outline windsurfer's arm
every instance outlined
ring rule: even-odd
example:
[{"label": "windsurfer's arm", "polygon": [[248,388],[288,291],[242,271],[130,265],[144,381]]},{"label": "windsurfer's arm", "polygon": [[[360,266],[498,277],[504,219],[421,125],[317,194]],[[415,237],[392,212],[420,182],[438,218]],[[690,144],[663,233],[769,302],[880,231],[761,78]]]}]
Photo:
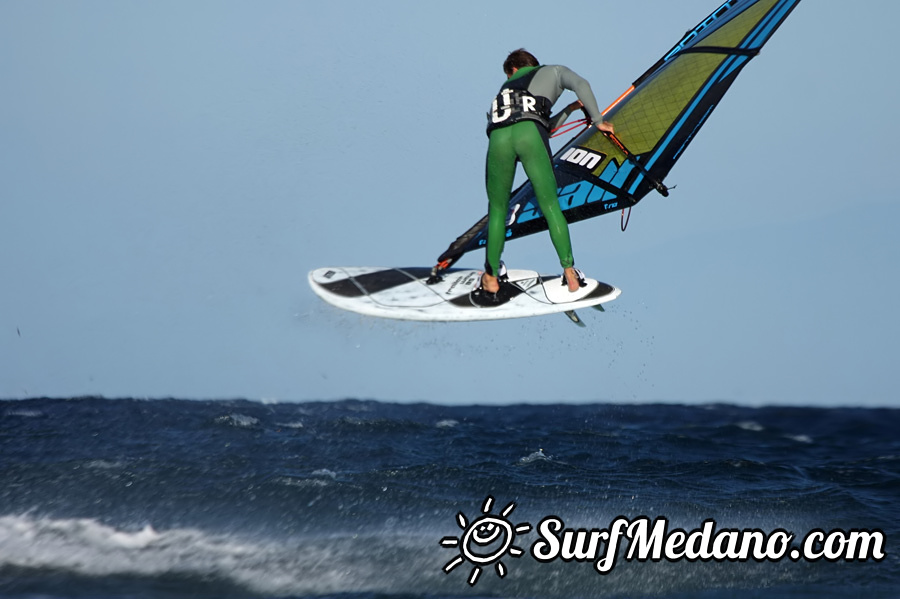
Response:
[{"label": "windsurfer's arm", "polygon": [[602,121],[602,114],[598,106],[590,85],[586,80],[567,67],[560,66],[558,70],[559,83],[562,88],[567,89],[574,92],[583,105],[586,112],[594,123],[598,123]]},{"label": "windsurfer's arm", "polygon": [[601,131],[608,133],[615,133],[611,123],[603,121],[602,114],[598,106],[590,85],[586,80],[567,67],[560,66],[558,70],[559,82],[562,87],[575,93],[592,123]]},{"label": "windsurfer's arm", "polygon": [[574,111],[583,107],[581,100],[577,100],[567,106],[557,114],[550,117],[550,129],[551,131],[562,125]]}]

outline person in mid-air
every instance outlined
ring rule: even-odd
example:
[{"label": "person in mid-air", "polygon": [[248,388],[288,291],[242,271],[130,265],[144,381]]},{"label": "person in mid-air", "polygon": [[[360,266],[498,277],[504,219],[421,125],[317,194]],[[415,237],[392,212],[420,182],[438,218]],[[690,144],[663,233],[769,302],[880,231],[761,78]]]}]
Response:
[{"label": "person in mid-air", "polygon": [[[510,195],[515,175],[516,162],[520,161],[534,189],[538,204],[547,222],[551,239],[559,257],[569,291],[577,291],[583,282],[583,275],[575,269],[567,222],[558,203],[557,184],[551,161],[549,131],[565,121],[575,109],[583,107],[594,125],[602,132],[614,133],[612,123],[604,122],[589,83],[565,66],[557,65],[542,66],[532,54],[521,48],[510,53],[502,66],[508,78],[493,102],[488,117],[487,133],[489,138],[486,166],[486,186],[489,203],[489,215],[485,270],[481,283],[483,290],[493,294],[499,291],[500,259],[504,246]],[[565,89],[575,92],[578,99],[554,117],[550,110]]]}]

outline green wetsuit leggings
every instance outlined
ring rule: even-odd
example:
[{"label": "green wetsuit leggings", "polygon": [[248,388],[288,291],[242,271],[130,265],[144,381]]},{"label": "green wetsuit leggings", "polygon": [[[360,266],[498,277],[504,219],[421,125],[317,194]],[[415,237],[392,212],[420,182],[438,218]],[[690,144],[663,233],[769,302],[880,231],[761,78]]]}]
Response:
[{"label": "green wetsuit leggings", "polygon": [[538,204],[548,224],[552,242],[557,252],[562,268],[574,266],[568,224],[560,208],[557,193],[557,184],[550,157],[546,139],[539,131],[539,126],[534,121],[526,120],[491,131],[486,166],[486,185],[489,204],[489,218],[485,268],[488,273],[496,276],[499,271],[500,257],[504,247],[510,196],[514,179],[517,159],[521,162],[535,192]]}]

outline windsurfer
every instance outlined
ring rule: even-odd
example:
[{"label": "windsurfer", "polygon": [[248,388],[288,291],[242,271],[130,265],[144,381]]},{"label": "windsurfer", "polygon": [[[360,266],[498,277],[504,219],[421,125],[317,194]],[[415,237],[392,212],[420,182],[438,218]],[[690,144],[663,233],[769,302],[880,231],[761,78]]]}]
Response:
[{"label": "windsurfer", "polygon": [[[499,290],[500,259],[504,246],[510,195],[515,174],[516,162],[520,160],[533,187],[538,204],[547,222],[551,239],[558,255],[569,291],[577,291],[584,278],[575,268],[567,222],[558,203],[557,184],[551,161],[549,131],[565,121],[574,110],[583,107],[594,125],[602,132],[614,133],[612,123],[604,122],[589,83],[564,65],[541,66],[537,59],[523,48],[510,53],[503,65],[507,80],[494,100],[488,118],[489,144],[486,163],[486,186],[489,203],[489,217],[485,269],[481,282],[483,291],[495,293]],[[579,98],[556,115],[550,116],[552,106],[567,88]]]}]

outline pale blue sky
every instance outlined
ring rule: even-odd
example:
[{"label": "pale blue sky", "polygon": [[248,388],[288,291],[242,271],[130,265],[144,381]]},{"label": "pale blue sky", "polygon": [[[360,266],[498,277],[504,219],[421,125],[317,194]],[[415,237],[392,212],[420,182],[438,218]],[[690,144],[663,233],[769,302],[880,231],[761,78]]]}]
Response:
[{"label": "pale blue sky", "polygon": [[[570,2],[548,11],[545,2],[502,3],[133,1],[29,2],[6,0],[0,11],[0,397],[83,395],[300,400],[356,398],[450,403],[540,401],[689,402],[726,401],[746,404],[895,405],[894,379],[900,323],[895,299],[900,211],[895,190],[898,86],[891,43],[900,5],[888,0],[870,0],[861,6],[805,0],[746,69],[666,181],[678,186],[667,200],[653,194],[636,207],[624,235],[615,214],[572,226],[576,261],[588,274],[624,289],[605,314],[585,311],[586,330],[571,325],[563,316],[491,323],[433,324],[377,320],[341,312],[319,301],[305,283],[308,270],[333,265],[429,266],[455,237],[483,215],[484,110],[502,79],[501,64],[508,51],[524,45],[546,63],[564,63],[591,81],[600,105],[606,105],[718,4],[716,0]],[[559,267],[544,234],[510,243],[504,257],[509,265],[553,272]],[[478,267],[483,256],[470,254],[460,265]]]}]

